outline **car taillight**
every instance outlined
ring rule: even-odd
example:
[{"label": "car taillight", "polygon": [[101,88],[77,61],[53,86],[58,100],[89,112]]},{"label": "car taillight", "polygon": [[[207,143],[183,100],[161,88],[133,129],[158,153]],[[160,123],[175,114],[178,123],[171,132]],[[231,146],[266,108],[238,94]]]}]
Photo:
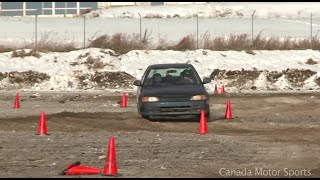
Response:
[{"label": "car taillight", "polygon": [[144,102],[156,102],[160,100],[156,97],[143,97],[142,100]]}]

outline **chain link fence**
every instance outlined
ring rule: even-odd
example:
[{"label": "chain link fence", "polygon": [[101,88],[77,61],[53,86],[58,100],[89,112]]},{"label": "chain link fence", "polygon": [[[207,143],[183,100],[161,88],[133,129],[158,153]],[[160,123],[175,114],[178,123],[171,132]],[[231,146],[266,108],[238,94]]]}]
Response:
[{"label": "chain link fence", "polygon": [[24,17],[12,17],[0,16],[0,33],[0,46],[27,46],[36,48],[47,43],[58,43],[60,46],[64,44],[71,44],[78,48],[86,48],[90,46],[90,42],[100,36],[107,35],[111,36],[118,33],[132,35],[134,34],[139,36],[140,41],[147,38],[149,43],[153,44],[153,48],[157,46],[161,43],[176,44],[185,37],[191,35],[194,39],[197,48],[204,48],[206,41],[211,38],[217,40],[218,38],[226,39],[226,42],[234,40],[229,38],[232,36],[239,38],[244,38],[247,43],[249,43],[252,49],[256,49],[259,45],[254,42],[259,38],[266,37],[270,39],[277,38],[284,40],[289,38],[303,40],[307,44],[305,48],[316,49],[320,48],[318,41],[318,36],[320,20],[312,18],[312,12],[309,19],[301,19],[297,20],[291,19],[264,19],[256,18],[253,13],[251,18],[202,18],[197,16],[189,18],[145,18],[140,16],[140,18],[122,18],[80,17],[67,18],[57,17],[42,17],[37,15]]}]

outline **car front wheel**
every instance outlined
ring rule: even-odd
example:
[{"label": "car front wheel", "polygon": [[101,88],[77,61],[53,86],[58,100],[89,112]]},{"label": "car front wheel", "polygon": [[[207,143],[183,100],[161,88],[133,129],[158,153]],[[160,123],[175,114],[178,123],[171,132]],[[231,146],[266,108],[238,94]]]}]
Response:
[{"label": "car front wheel", "polygon": [[[195,115],[193,119],[196,120],[200,120],[201,116],[201,114],[197,114],[199,115]],[[206,120],[210,120],[210,112],[206,112],[206,114],[205,117],[206,115]]]},{"label": "car front wheel", "polygon": [[139,119],[148,119],[148,116],[145,116],[141,114],[141,111],[139,107],[137,108],[138,110],[138,115]]}]

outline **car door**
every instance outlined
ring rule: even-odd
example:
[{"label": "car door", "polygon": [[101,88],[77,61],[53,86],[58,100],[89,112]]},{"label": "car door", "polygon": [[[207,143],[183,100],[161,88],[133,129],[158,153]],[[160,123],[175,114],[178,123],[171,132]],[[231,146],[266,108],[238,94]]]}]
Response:
[{"label": "car door", "polygon": [[140,105],[141,101],[140,103],[141,97],[140,98],[141,94],[142,91],[143,87],[143,86],[145,79],[146,75],[148,72],[150,68],[148,67],[145,71],[142,77],[141,78],[141,86],[138,86],[137,89],[137,96],[136,94],[138,108],[140,108]]}]

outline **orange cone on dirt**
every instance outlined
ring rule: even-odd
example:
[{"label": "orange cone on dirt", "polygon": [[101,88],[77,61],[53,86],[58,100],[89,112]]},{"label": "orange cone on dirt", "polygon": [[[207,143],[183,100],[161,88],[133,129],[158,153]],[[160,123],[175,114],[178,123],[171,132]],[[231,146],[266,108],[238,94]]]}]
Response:
[{"label": "orange cone on dirt", "polygon": [[215,89],[214,94],[218,94],[219,93],[218,90],[217,84],[215,84]]},{"label": "orange cone on dirt", "polygon": [[116,154],[115,147],[114,138],[115,137],[111,136],[109,141],[107,157],[105,167],[104,165],[103,175],[117,175],[118,173],[117,169]]},{"label": "orange cone on dirt", "polygon": [[122,100],[121,107],[127,107],[127,103],[126,94],[125,91],[122,96]]},{"label": "orange cone on dirt", "polygon": [[[65,172],[66,175],[91,175],[100,174],[101,172],[101,170],[99,168],[86,166],[76,165],[77,166],[73,166],[67,169]],[[70,164],[66,165],[69,166],[70,166]]]},{"label": "orange cone on dirt", "polygon": [[20,102],[19,97],[19,93],[16,93],[16,96],[14,104],[14,108],[20,108]]},{"label": "orange cone on dirt", "polygon": [[45,113],[43,112],[42,111],[40,118],[40,120],[38,130],[38,135],[45,135],[47,134],[46,121]]},{"label": "orange cone on dirt", "polygon": [[225,93],[224,86],[225,85],[222,85],[221,90],[221,94],[224,94]]},{"label": "orange cone on dirt", "polygon": [[232,119],[232,112],[231,107],[230,100],[228,100],[226,109],[225,118],[226,119]]},{"label": "orange cone on dirt", "polygon": [[200,134],[206,134],[208,131],[207,130],[206,115],[205,110],[201,110],[200,122],[199,131]]},{"label": "orange cone on dirt", "polygon": [[79,161],[77,161],[75,162],[71,164],[72,163],[67,163],[67,168],[60,172],[59,175],[66,175],[66,171],[67,171],[74,166],[77,166],[81,164],[81,162]]}]

